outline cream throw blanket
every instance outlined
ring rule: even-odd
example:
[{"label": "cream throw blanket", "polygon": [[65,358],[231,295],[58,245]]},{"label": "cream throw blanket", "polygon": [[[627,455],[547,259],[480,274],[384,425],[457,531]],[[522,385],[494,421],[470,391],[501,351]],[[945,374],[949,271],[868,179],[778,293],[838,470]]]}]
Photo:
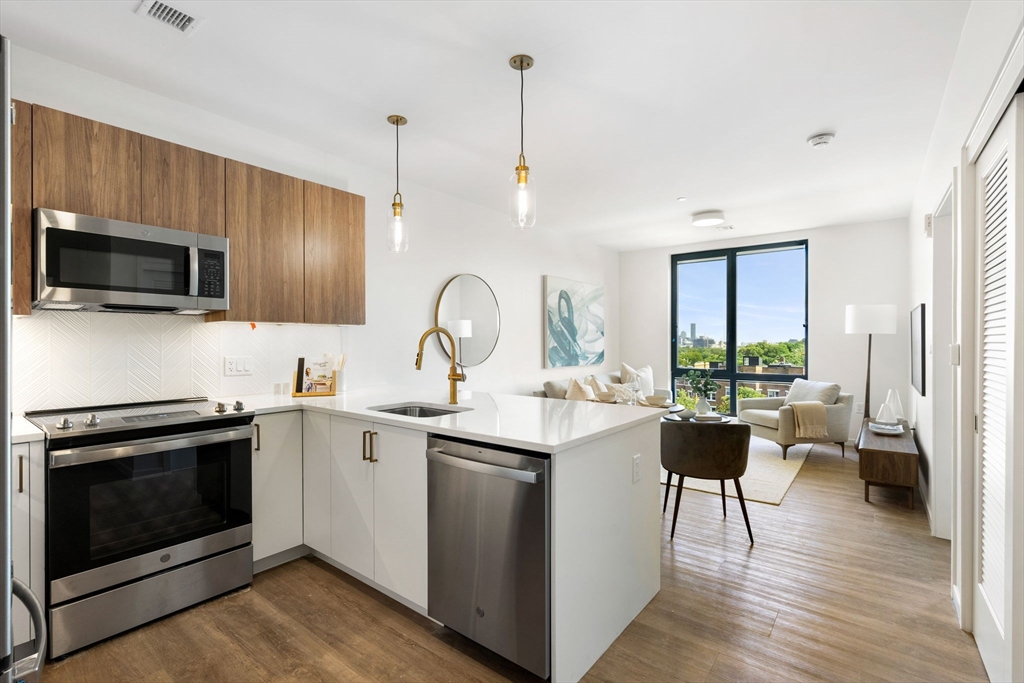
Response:
[{"label": "cream throw blanket", "polygon": [[793,408],[796,438],[805,439],[816,439],[828,437],[827,416],[825,405],[819,401],[799,401],[788,404]]}]

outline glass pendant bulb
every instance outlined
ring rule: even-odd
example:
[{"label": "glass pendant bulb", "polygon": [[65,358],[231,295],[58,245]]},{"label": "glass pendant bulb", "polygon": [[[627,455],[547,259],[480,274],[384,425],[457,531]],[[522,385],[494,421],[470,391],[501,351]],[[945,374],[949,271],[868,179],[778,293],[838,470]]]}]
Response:
[{"label": "glass pendant bulb", "polygon": [[407,124],[407,119],[400,115],[391,115],[387,119],[389,123],[395,126],[396,144],[396,191],[393,197],[393,202],[388,213],[387,225],[388,250],[395,253],[407,252],[409,244],[409,228],[404,215],[404,206],[399,188],[399,127]]},{"label": "glass pendant bulb", "polygon": [[404,208],[400,194],[396,194],[393,204],[388,216],[387,229],[388,247],[389,251],[399,253],[407,251],[409,246],[408,237],[408,231],[403,217]]},{"label": "glass pendant bulb", "polygon": [[519,164],[510,178],[509,185],[509,214],[511,225],[518,229],[532,228],[536,222],[536,178],[531,175],[529,168],[525,163],[525,157],[520,155]]}]

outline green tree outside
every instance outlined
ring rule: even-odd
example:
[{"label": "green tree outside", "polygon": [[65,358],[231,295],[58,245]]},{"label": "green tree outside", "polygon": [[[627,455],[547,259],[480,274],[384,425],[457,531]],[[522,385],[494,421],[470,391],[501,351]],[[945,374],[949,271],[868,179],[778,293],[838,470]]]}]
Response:
[{"label": "green tree outside", "polygon": [[[738,399],[757,398],[765,398],[765,395],[750,387],[741,385],[737,387]],[[716,407],[716,412],[726,414],[730,414],[730,398],[727,393],[718,403]]]},{"label": "green tree outside", "polygon": [[[763,364],[772,364],[787,363],[794,366],[805,366],[805,344],[803,340],[792,342],[773,342],[763,341],[745,344],[738,348],[738,360],[741,365],[744,357],[760,357]],[[698,367],[706,363],[717,362],[725,364],[726,360],[726,350],[722,348],[703,348],[683,347],[678,350],[678,367]]]}]

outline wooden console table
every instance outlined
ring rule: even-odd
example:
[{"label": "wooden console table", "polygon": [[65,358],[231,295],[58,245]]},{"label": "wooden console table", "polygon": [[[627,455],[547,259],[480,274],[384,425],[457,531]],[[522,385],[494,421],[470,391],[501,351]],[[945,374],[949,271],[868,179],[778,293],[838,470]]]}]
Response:
[{"label": "wooden console table", "polygon": [[910,509],[914,509],[915,489],[918,483],[918,466],[919,454],[913,434],[906,420],[902,421],[904,433],[897,435],[884,435],[873,432],[867,427],[871,419],[865,417],[856,444],[856,448],[860,456],[859,465],[859,475],[865,486],[864,500],[869,502],[869,485],[908,488]]}]

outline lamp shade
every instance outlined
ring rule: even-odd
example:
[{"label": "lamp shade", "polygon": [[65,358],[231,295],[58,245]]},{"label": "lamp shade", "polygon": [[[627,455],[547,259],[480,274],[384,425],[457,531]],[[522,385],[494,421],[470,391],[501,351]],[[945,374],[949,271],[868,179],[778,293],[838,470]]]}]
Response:
[{"label": "lamp shade", "polygon": [[468,319],[462,319],[460,320],[451,320],[447,322],[446,329],[456,338],[468,338],[472,337],[472,321]]},{"label": "lamp shade", "polygon": [[897,305],[846,305],[845,330],[847,334],[895,334],[897,322]]}]

